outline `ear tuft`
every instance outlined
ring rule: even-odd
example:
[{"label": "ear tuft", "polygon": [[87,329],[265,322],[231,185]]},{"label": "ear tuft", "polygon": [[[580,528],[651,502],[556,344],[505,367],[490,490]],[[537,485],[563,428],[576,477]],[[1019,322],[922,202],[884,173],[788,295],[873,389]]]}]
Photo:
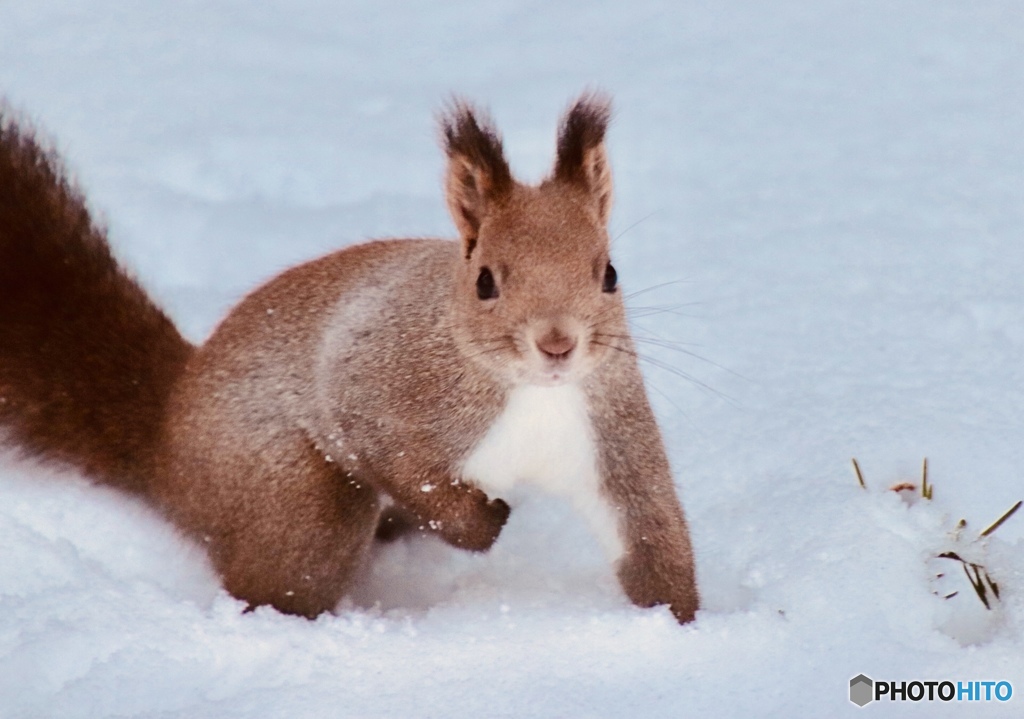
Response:
[{"label": "ear tuft", "polygon": [[[500,135],[487,115],[475,109],[463,99],[454,98],[439,118],[448,164],[446,182],[446,194],[450,212],[465,242],[475,244],[476,235],[490,204],[498,200],[512,189],[513,179],[507,162],[504,157]],[[471,254],[472,246],[468,246],[465,255]]]},{"label": "ear tuft", "polygon": [[611,100],[606,94],[599,92],[588,92],[581,96],[570,108],[564,116],[558,134],[557,156],[553,176],[556,181],[580,185],[594,196],[600,219],[606,223],[611,210],[612,188],[611,174],[604,143],[605,134],[611,117]]}]

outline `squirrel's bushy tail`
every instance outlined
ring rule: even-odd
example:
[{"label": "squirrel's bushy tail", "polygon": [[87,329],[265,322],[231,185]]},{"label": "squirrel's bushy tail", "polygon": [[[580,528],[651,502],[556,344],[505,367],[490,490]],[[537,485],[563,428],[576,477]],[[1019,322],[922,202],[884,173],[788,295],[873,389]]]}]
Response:
[{"label": "squirrel's bushy tail", "polygon": [[193,349],[132,278],[121,269],[112,256],[103,230],[94,224],[82,197],[65,177],[56,155],[40,146],[31,130],[19,126],[0,104],[0,441],[12,444],[37,457],[70,463],[99,480],[133,491],[144,492],[167,398]]}]

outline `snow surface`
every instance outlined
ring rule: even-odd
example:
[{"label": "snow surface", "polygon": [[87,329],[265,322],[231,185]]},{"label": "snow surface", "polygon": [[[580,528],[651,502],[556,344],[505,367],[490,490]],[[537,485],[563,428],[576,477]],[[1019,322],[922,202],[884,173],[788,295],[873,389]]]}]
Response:
[{"label": "snow surface", "polygon": [[[443,203],[433,114],[452,90],[489,104],[503,128],[512,165],[527,179],[540,178],[551,160],[555,117],[588,84],[611,90],[618,106],[609,142],[616,183],[614,256],[648,357],[647,376],[692,528],[704,606],[694,624],[679,628],[665,609],[637,610],[626,601],[586,527],[559,502],[525,494],[492,553],[472,557],[424,539],[388,546],[347,605],[313,623],[262,609],[250,614],[220,589],[202,554],[145,507],[69,473],[0,458],[0,717],[672,717],[1021,716],[1024,699],[1024,517],[1014,517],[985,544],[968,541],[1024,493],[1024,142],[1024,6],[1015,0],[866,2],[448,2],[145,2],[14,0],[0,4],[0,91],[50,132],[109,228],[116,251],[197,341],[245,291],[292,264],[370,236],[452,234]],[[847,681],[861,671],[877,679],[1008,680],[1016,692],[1007,704],[874,704],[860,710],[847,701]],[[951,548],[984,564],[1003,591],[997,610],[985,611],[952,562],[935,556]],[[923,456],[929,457],[935,499],[910,504],[886,487],[916,479]],[[860,459],[870,490],[856,486],[849,458]],[[969,520],[959,544],[949,534],[961,516]]]}]

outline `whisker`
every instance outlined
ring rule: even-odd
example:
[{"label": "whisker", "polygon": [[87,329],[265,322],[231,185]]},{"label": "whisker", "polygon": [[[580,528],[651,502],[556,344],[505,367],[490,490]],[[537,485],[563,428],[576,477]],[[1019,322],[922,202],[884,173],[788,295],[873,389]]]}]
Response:
[{"label": "whisker", "polygon": [[689,382],[694,385],[723,399],[735,403],[735,399],[680,369],[658,359],[615,344],[592,339],[592,343],[625,353],[637,359],[674,375]]},{"label": "whisker", "polygon": [[477,339],[472,341],[471,346],[478,351],[468,354],[468,357],[475,358],[490,354],[499,353],[514,345],[511,338],[507,336],[500,336],[500,337]]},{"label": "whisker", "polygon": [[648,380],[646,385],[656,392],[667,402],[679,412],[683,416],[689,418],[686,411],[673,400],[670,395],[661,389],[655,382]]},{"label": "whisker", "polygon": [[655,215],[659,211],[655,210],[645,216],[630,225],[620,232],[611,240],[610,244],[614,245],[620,238],[633,229]]},{"label": "whisker", "polygon": [[629,300],[647,293],[670,286],[689,283],[685,280],[674,280],[657,284],[632,292],[623,294],[624,301]]},{"label": "whisker", "polygon": [[697,307],[703,304],[699,302],[690,302],[688,303],[679,303],[674,305],[658,306],[626,306],[626,312],[632,318],[637,318],[663,314],[672,314],[681,317],[692,318],[697,315],[678,312],[679,309],[687,307]]},{"label": "whisker", "polygon": [[[689,419],[688,413],[667,393],[660,388],[657,383],[648,377],[646,384],[648,387],[659,395],[675,409],[683,417]],[[592,340],[593,344],[604,346],[610,349],[623,352],[637,358],[641,358],[638,354],[627,349],[612,344],[604,343]]]},{"label": "whisker", "polygon": [[470,356],[479,356],[484,354],[488,354],[498,352],[505,348],[499,345],[499,346],[480,348],[476,353]]},{"label": "whisker", "polygon": [[[622,306],[628,317],[640,317],[648,315],[667,313],[675,314],[686,317],[690,316],[676,311],[681,308],[702,306],[702,302],[688,302],[657,306],[630,306],[628,303],[637,297],[647,293],[670,285],[684,283],[684,280],[676,280],[656,285],[654,285],[632,293],[624,294],[622,298],[623,302]],[[596,322],[602,320],[619,312],[619,307],[616,303],[600,310],[592,319]]]},{"label": "whisker", "polygon": [[477,345],[507,344],[511,342],[511,338],[504,336],[500,336],[498,337],[477,339],[473,339],[470,343]]},{"label": "whisker", "polygon": [[[686,347],[701,347],[695,343],[685,343],[666,340],[659,338],[633,335],[632,339],[636,342],[658,347],[679,353],[712,366],[745,381],[750,381],[749,378],[721,364],[688,349]],[[620,339],[629,339],[625,336],[615,335],[604,333],[604,336],[613,337]],[[595,333],[596,337],[603,333]]]},{"label": "whisker", "polygon": [[687,343],[679,341],[667,340],[657,337],[649,337],[633,333],[631,334],[621,334],[596,331],[594,336],[601,336],[625,340],[633,340],[639,342],[643,342],[672,349],[688,346],[694,347],[699,346],[695,343]]}]

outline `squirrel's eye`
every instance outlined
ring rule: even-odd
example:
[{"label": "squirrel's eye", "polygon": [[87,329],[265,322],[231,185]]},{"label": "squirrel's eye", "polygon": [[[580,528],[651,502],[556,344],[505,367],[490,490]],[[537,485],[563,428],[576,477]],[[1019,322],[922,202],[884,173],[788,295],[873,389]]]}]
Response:
[{"label": "squirrel's eye", "polygon": [[494,278],[491,272],[486,266],[481,269],[476,282],[476,289],[478,298],[482,300],[496,299],[499,294],[498,289],[495,284]]},{"label": "squirrel's eye", "polygon": [[615,269],[611,263],[608,263],[606,267],[603,282],[602,290],[607,293],[611,293],[615,292],[617,285],[617,274]]}]

